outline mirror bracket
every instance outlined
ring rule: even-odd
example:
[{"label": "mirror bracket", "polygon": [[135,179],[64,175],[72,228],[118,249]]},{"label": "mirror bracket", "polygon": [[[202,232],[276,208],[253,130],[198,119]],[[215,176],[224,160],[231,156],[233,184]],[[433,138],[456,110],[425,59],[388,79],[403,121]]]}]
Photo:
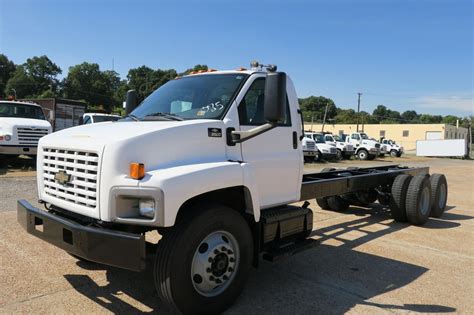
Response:
[{"label": "mirror bracket", "polygon": [[233,144],[234,143],[241,143],[259,135],[270,130],[274,128],[279,124],[275,123],[271,123],[271,122],[256,127],[246,131],[232,131],[231,135]]}]

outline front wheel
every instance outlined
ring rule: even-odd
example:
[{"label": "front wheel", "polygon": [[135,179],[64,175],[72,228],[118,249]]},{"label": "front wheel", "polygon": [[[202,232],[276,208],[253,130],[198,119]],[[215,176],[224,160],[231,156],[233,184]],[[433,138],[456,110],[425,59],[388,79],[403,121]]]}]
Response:
[{"label": "front wheel", "polygon": [[390,153],[391,157],[399,157],[398,152],[395,150],[391,150]]},{"label": "front wheel", "polygon": [[342,151],[339,149],[337,149],[336,158],[338,160],[342,160],[343,158]]},{"label": "front wheel", "polygon": [[251,267],[253,251],[253,240],[249,226],[241,214],[229,208],[222,206],[210,206],[197,209],[179,220],[175,226],[168,231],[158,243],[154,274],[156,288],[161,299],[173,309],[183,313],[221,313],[233,304],[242,291]]},{"label": "front wheel", "polygon": [[368,151],[364,149],[362,149],[357,152],[357,155],[360,160],[367,160],[369,157]]}]

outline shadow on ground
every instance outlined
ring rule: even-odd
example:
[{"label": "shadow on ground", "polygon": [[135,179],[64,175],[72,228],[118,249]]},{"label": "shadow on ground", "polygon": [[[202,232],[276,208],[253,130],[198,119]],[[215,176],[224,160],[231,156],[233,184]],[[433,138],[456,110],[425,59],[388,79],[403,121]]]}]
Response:
[{"label": "shadow on ground", "polygon": [[4,175],[11,172],[15,172],[34,171],[36,170],[36,158],[29,157],[25,156],[15,157],[14,158],[6,156],[0,156],[0,175]]},{"label": "shadow on ground", "polygon": [[[377,296],[393,290],[400,289],[412,282],[429,270],[424,267],[357,251],[356,247],[383,236],[405,228],[409,225],[392,221],[388,210],[378,205],[371,209],[352,207],[347,212],[362,217],[355,220],[338,224],[313,231],[313,236],[321,241],[330,241],[340,244],[335,246],[323,244],[305,252],[276,263],[262,262],[259,269],[252,272],[245,290],[234,306],[228,312],[229,314],[246,313],[290,313],[299,314],[308,313],[341,314],[350,310],[357,305],[366,305],[388,311],[411,311],[423,313],[433,313],[456,312],[455,308],[449,306],[430,304],[407,304],[397,305],[376,303],[369,300]],[[79,266],[89,269],[106,269],[108,285],[100,286],[89,277],[84,275],[65,275],[65,277],[76,290],[113,313],[169,313],[158,299],[154,290],[153,277],[153,258],[149,257],[146,272],[136,273],[90,263],[78,262]],[[431,219],[423,228],[436,229],[454,228],[460,224],[450,220],[468,219],[473,217],[447,213],[440,219]],[[343,234],[351,232],[359,237],[349,239]],[[371,216],[366,216],[369,211]]]}]

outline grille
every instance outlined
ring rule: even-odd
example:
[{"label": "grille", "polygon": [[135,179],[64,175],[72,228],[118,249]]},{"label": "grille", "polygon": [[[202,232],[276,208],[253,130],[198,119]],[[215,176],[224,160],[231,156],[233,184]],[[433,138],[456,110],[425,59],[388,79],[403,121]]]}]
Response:
[{"label": "grille", "polygon": [[307,142],[306,145],[307,149],[312,151],[315,150],[315,143],[313,142]]},{"label": "grille", "polygon": [[330,148],[330,153],[334,153],[333,154],[337,153],[337,148],[333,147]]},{"label": "grille", "polygon": [[[96,208],[97,204],[97,196],[98,162],[99,158],[97,153],[81,151],[76,151],[48,148],[43,148],[43,180],[45,193],[53,197],[90,208]],[[71,176],[69,182],[64,185],[55,180],[55,174],[59,171],[63,171]]]},{"label": "grille", "polygon": [[348,151],[352,151],[353,150],[353,146],[348,144],[347,146],[346,144],[346,150]]},{"label": "grille", "polygon": [[46,128],[36,128],[22,127],[18,127],[16,128],[19,144],[22,145],[37,145],[40,138],[48,134],[48,129]]}]

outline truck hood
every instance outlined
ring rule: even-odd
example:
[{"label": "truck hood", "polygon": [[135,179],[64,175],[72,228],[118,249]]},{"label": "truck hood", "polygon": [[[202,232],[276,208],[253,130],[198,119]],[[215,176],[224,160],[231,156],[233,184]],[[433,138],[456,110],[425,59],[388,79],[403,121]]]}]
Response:
[{"label": "truck hood", "polygon": [[34,127],[47,128],[51,128],[51,126],[49,122],[45,120],[35,119],[24,118],[8,117],[0,117],[0,130],[6,131],[10,131],[11,130],[15,127],[21,126],[24,127]]}]

